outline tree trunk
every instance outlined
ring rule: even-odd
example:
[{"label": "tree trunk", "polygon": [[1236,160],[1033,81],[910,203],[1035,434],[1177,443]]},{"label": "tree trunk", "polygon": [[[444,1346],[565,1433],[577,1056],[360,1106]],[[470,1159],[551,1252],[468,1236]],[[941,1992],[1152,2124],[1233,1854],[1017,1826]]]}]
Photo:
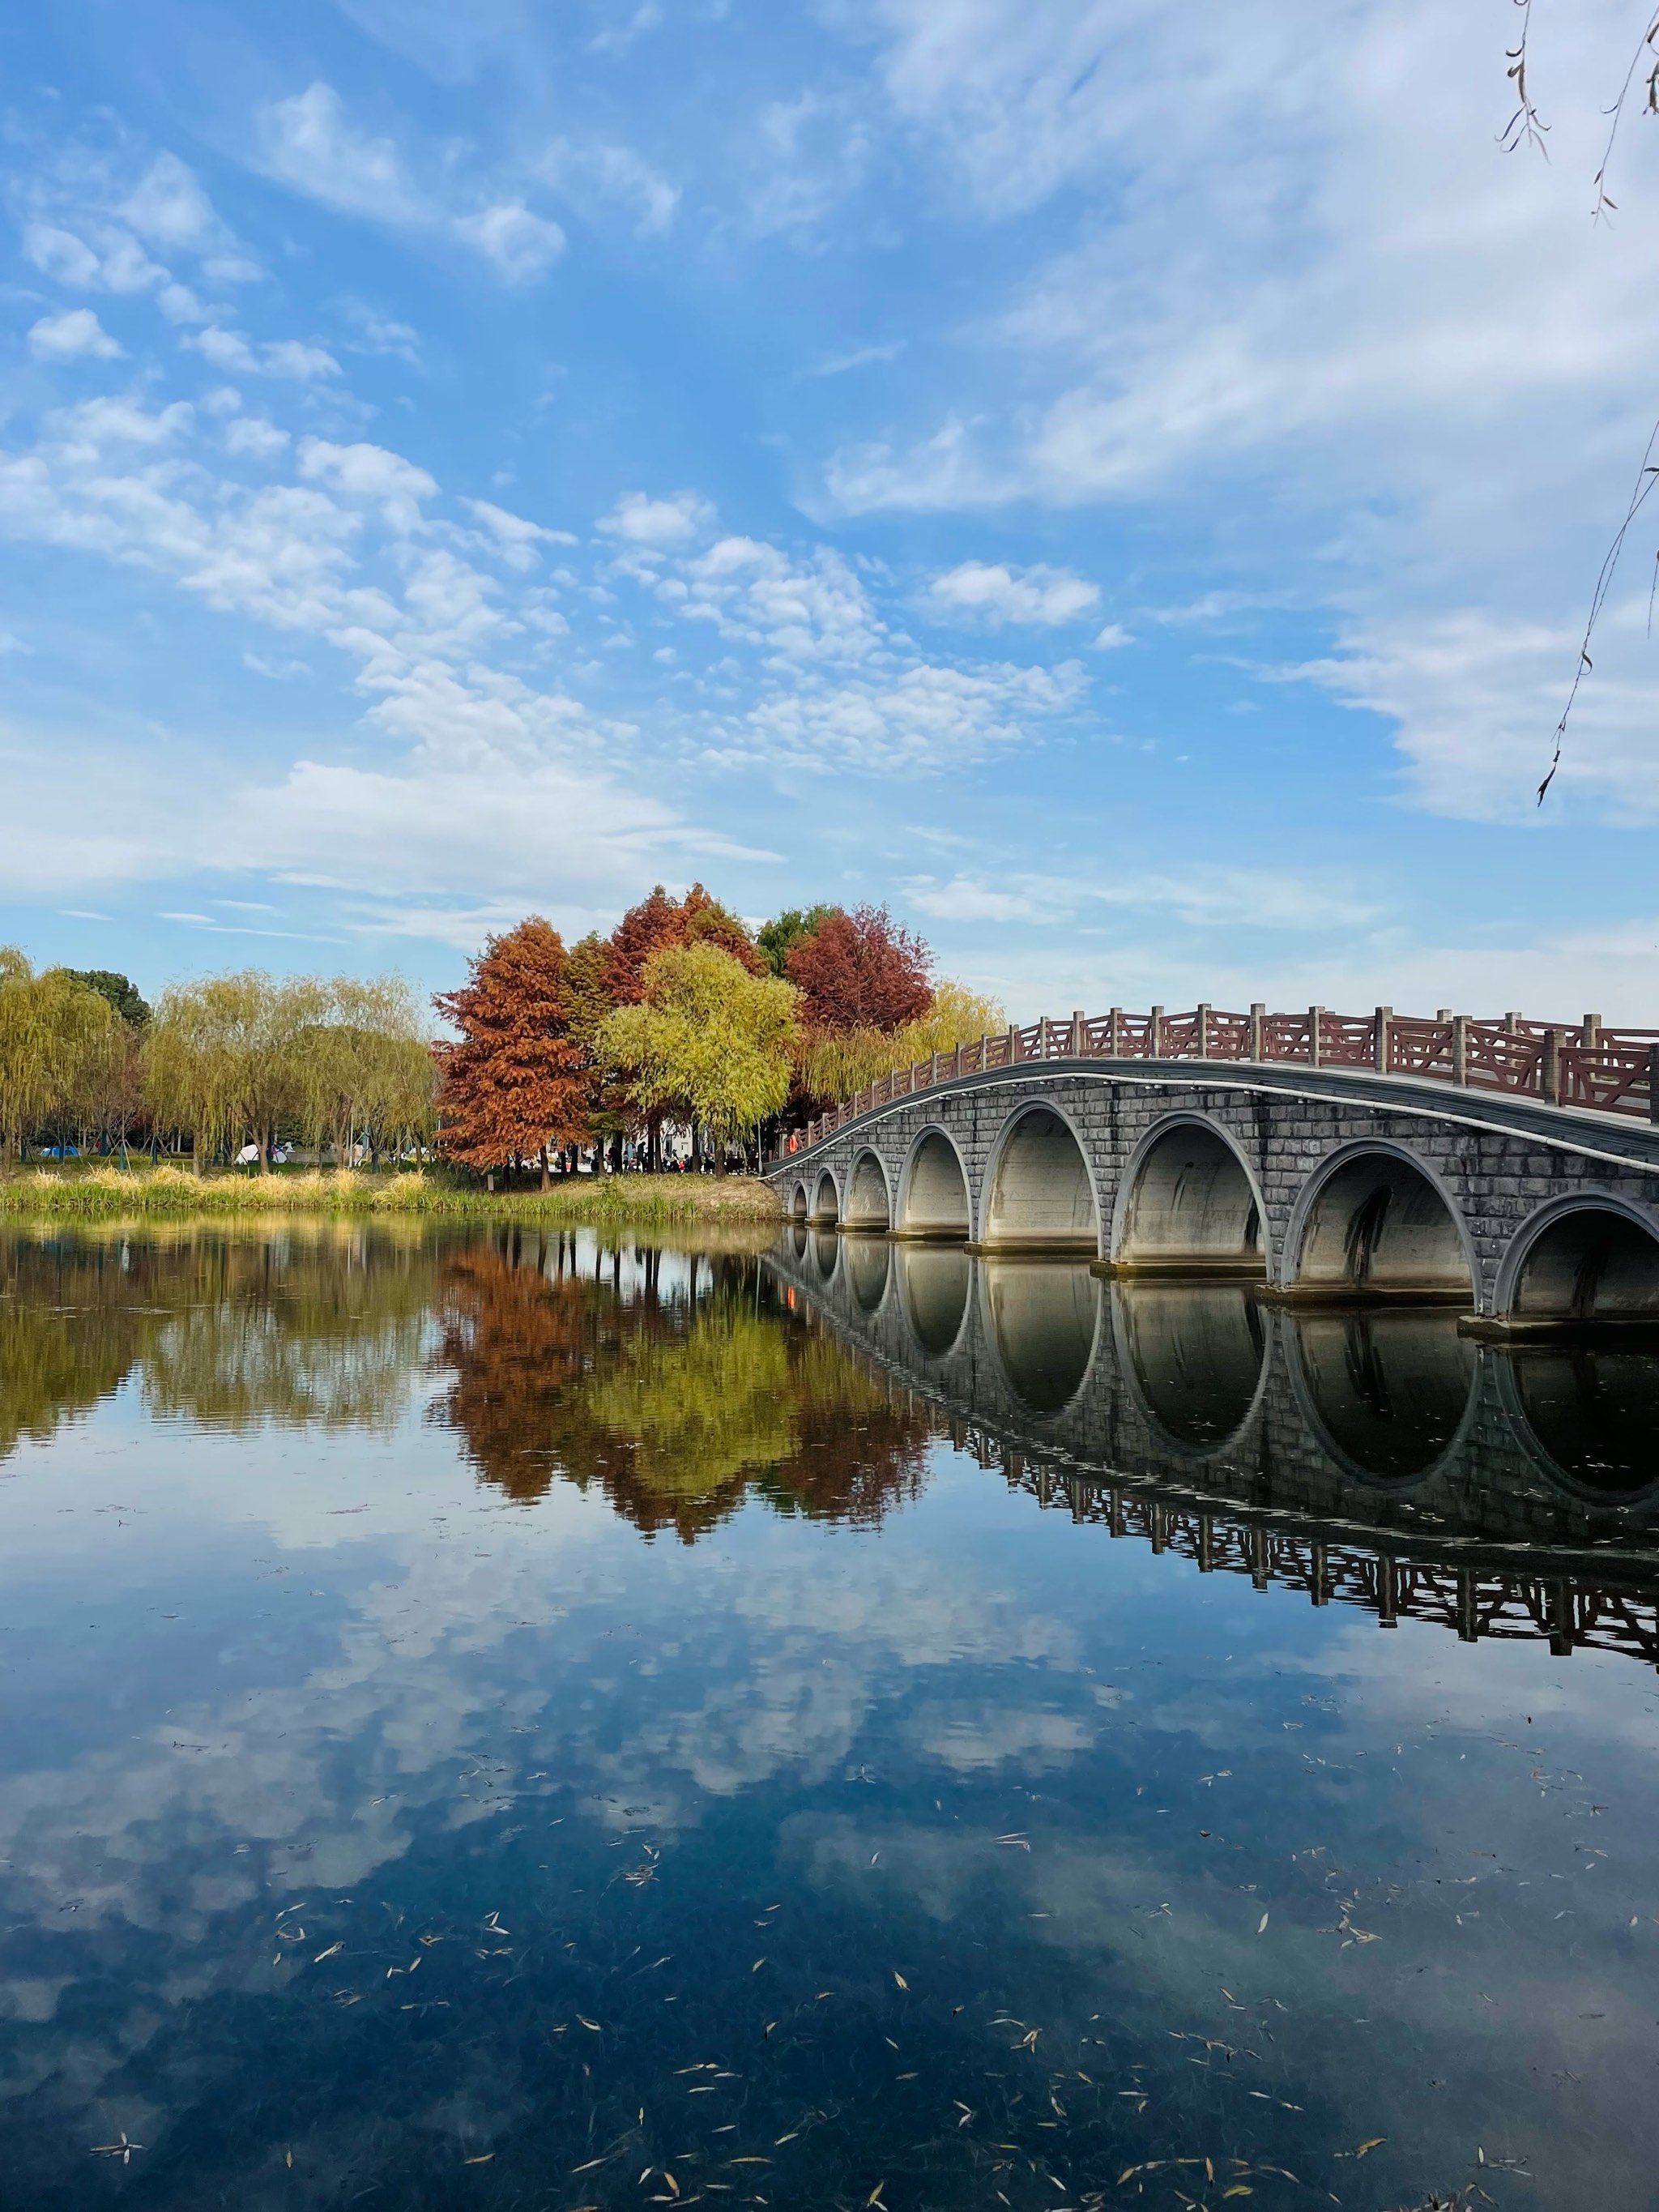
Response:
[{"label": "tree trunk", "polygon": [[550,1189],[550,1178],[548,1146],[544,1143],[540,1154],[540,1188],[544,1193]]},{"label": "tree trunk", "polygon": [[257,1133],[259,1154],[258,1170],[262,1176],[269,1176],[270,1170],[270,1152],[271,1145],[272,1133],[262,1127]]}]

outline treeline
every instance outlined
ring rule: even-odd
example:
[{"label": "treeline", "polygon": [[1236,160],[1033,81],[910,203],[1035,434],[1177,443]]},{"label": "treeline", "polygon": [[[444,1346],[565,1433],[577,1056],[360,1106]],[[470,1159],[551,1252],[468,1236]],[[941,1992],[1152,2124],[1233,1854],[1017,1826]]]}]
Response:
[{"label": "treeline", "polygon": [[20,952],[0,949],[0,1156],[19,1162],[30,1148],[125,1155],[132,1146],[187,1153],[198,1170],[252,1143],[264,1165],[279,1137],[331,1151],[336,1163],[427,1144],[434,1133],[434,1073],[427,1019],[418,1000],[401,978],[281,978],[250,969],[167,987],[152,1009],[124,975],[106,970],[33,969]]},{"label": "treeline", "polygon": [[537,1165],[543,1178],[591,1146],[597,1168],[663,1167],[668,1132],[689,1144],[690,1164],[723,1170],[732,1154],[746,1159],[770,1124],[804,1124],[833,1099],[880,1073],[1001,1027],[1001,1009],[954,984],[934,981],[931,951],[880,908],[791,909],[751,932],[698,884],[679,900],[658,886],[605,937],[594,933],[569,946],[538,916],[488,942],[462,988],[435,1002],[459,1036],[437,1045],[439,1142],[446,1154],[487,1173],[508,1164]]},{"label": "treeline", "polygon": [[683,1156],[719,1170],[758,1146],[769,1126],[800,1124],[878,1074],[1002,1027],[1001,1008],[936,976],[929,948],[878,908],[791,909],[753,932],[698,884],[680,899],[658,886],[605,936],[594,933],[569,946],[538,916],[489,940],[461,987],[433,1002],[453,1035],[433,1039],[429,1015],[401,978],[281,978],[252,969],[167,987],[152,1008],[113,970],[33,969],[20,952],[0,950],[0,1148],[15,1163],[30,1149],[187,1153],[198,1170],[248,1150],[266,1168],[277,1141],[299,1142],[339,1165],[436,1150],[485,1176],[529,1166],[546,1182],[557,1166],[659,1168]]}]

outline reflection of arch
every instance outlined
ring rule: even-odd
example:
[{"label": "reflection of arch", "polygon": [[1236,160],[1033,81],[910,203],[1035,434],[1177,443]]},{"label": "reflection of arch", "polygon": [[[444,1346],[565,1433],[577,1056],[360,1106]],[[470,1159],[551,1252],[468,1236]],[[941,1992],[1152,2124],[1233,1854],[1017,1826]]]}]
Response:
[{"label": "reflection of arch", "polygon": [[967,1238],[972,1227],[969,1188],[966,1169],[953,1139],[943,1129],[933,1125],[920,1133],[908,1157],[901,1179],[897,1226],[900,1235],[915,1237]]},{"label": "reflection of arch", "polygon": [[866,1149],[857,1155],[848,1177],[843,1220],[846,1228],[884,1232],[890,1226],[892,1212],[885,1165],[873,1151]]},{"label": "reflection of arch", "polygon": [[791,1214],[796,1220],[804,1221],[808,1218],[810,1207],[806,1183],[803,1180],[795,1185],[791,1201]]},{"label": "reflection of arch", "polygon": [[1111,1232],[1111,1257],[1121,1265],[1142,1271],[1203,1272],[1260,1275],[1264,1270],[1264,1210],[1255,1174],[1228,1133],[1198,1115],[1170,1115],[1146,1133],[1120,1179]]},{"label": "reflection of arch", "polygon": [[1050,1105],[1038,1101],[1017,1109],[1002,1128],[988,1164],[980,1240],[988,1246],[1062,1249],[1098,1253],[1098,1216],[1092,1180],[1083,1145],[1069,1121]]},{"label": "reflection of arch", "polygon": [[1033,1261],[993,1260],[981,1266],[981,1287],[990,1338],[1010,1390],[1032,1411],[1048,1415],[1060,1412],[1081,1389],[1093,1358],[1100,1315],[1100,1285],[1086,1266]]},{"label": "reflection of arch", "polygon": [[1418,1309],[1304,1313],[1286,1320],[1291,1337],[1288,1361],[1294,1392],[1310,1430],[1343,1471],[1374,1481],[1411,1483],[1427,1476],[1455,1451],[1474,1416],[1478,1353],[1468,1338],[1460,1334],[1455,1315]]},{"label": "reflection of arch", "polygon": [[1550,1478],[1582,1498],[1601,1504],[1631,1499],[1659,1482],[1659,1422],[1656,1421],[1655,1361],[1646,1349],[1626,1348],[1604,1341],[1520,1345],[1488,1354],[1498,1362],[1498,1397],[1523,1445]]},{"label": "reflection of arch", "polygon": [[1659,1223],[1650,1212],[1608,1191],[1596,1189],[1565,1195],[1539,1207],[1512,1238],[1499,1269],[1496,1289],[1495,1312],[1516,1320],[1557,1320],[1584,1322],[1644,1321],[1659,1324]]},{"label": "reflection of arch", "polygon": [[1257,1299],[1241,1283],[1115,1282],[1112,1292],[1113,1326],[1121,1371],[1152,1426],[1180,1453],[1210,1454],[1230,1445],[1251,1420],[1265,1388],[1267,1372],[1266,1322]]},{"label": "reflection of arch", "polygon": [[811,1241],[817,1269],[820,1279],[828,1284],[833,1278],[839,1257],[840,1240],[832,1225],[813,1231]]},{"label": "reflection of arch", "polygon": [[1350,1298],[1471,1299],[1478,1270],[1462,1211],[1432,1171],[1403,1146],[1364,1139],[1331,1154],[1307,1181],[1292,1212],[1283,1255],[1285,1287],[1303,1293]]},{"label": "reflection of arch", "polygon": [[962,1332],[968,1304],[972,1264],[964,1249],[943,1246],[902,1249],[896,1255],[900,1296],[905,1318],[923,1354],[929,1358],[941,1358],[951,1351]]},{"label": "reflection of arch", "polygon": [[836,1222],[841,1211],[839,1194],[833,1171],[826,1166],[821,1170],[817,1182],[811,1208],[811,1218],[816,1223]]},{"label": "reflection of arch", "polygon": [[790,1248],[796,1261],[799,1261],[805,1259],[808,1243],[808,1235],[803,1218],[792,1219],[789,1233]]},{"label": "reflection of arch", "polygon": [[861,1312],[870,1316],[878,1310],[885,1298],[891,1267],[891,1248],[885,1242],[868,1237],[851,1237],[843,1242],[843,1263],[854,1300]]}]

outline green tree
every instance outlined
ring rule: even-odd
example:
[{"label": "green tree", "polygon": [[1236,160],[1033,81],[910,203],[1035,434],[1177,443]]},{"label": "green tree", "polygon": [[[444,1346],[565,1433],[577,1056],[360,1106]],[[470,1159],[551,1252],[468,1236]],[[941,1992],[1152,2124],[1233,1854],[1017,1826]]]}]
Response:
[{"label": "green tree", "polygon": [[0,1165],[20,1157],[30,1131],[51,1116],[68,1109],[85,1091],[108,1048],[116,1019],[105,999],[59,967],[36,972],[22,953],[13,948],[0,948]]},{"label": "green tree", "polygon": [[630,1094],[641,1112],[680,1114],[713,1140],[716,1165],[723,1168],[726,1143],[746,1139],[768,1115],[779,1110],[788,1093],[797,992],[780,978],[753,976],[738,961],[705,941],[659,951],[646,963],[641,973],[642,1000],[617,1008],[601,1026],[599,1043],[605,1059],[624,1071]]},{"label": "green tree", "polygon": [[817,903],[806,909],[791,908],[762,925],[755,939],[773,975],[785,978],[789,955],[801,940],[814,934],[823,921],[836,909],[829,904]]},{"label": "green tree", "polygon": [[151,1008],[129,979],[120,972],[104,969],[64,970],[75,981],[98,993],[125,1023],[133,1029],[143,1029],[149,1021]]}]

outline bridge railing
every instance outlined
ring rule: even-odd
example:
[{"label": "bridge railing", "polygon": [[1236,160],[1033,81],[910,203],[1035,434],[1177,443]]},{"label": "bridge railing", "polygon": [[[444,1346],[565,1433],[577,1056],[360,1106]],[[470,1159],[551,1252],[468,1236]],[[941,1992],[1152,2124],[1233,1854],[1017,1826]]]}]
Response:
[{"label": "bridge railing", "polygon": [[1594,1014],[1576,1024],[1539,1022],[1512,1013],[1484,1021],[1442,1010],[1432,1018],[1396,1015],[1386,1006],[1366,1016],[1344,1016],[1318,1006],[1294,1013],[1273,1013],[1258,1003],[1245,1015],[1201,1005],[1188,1012],[1168,1013],[1159,1006],[1140,1015],[1114,1007],[1106,1016],[1050,1018],[965,1043],[879,1078],[794,1137],[809,1146],[892,1101],[967,1076],[1032,1060],[1212,1060],[1328,1066],[1424,1079],[1659,1122],[1659,1030],[1606,1029]]}]

